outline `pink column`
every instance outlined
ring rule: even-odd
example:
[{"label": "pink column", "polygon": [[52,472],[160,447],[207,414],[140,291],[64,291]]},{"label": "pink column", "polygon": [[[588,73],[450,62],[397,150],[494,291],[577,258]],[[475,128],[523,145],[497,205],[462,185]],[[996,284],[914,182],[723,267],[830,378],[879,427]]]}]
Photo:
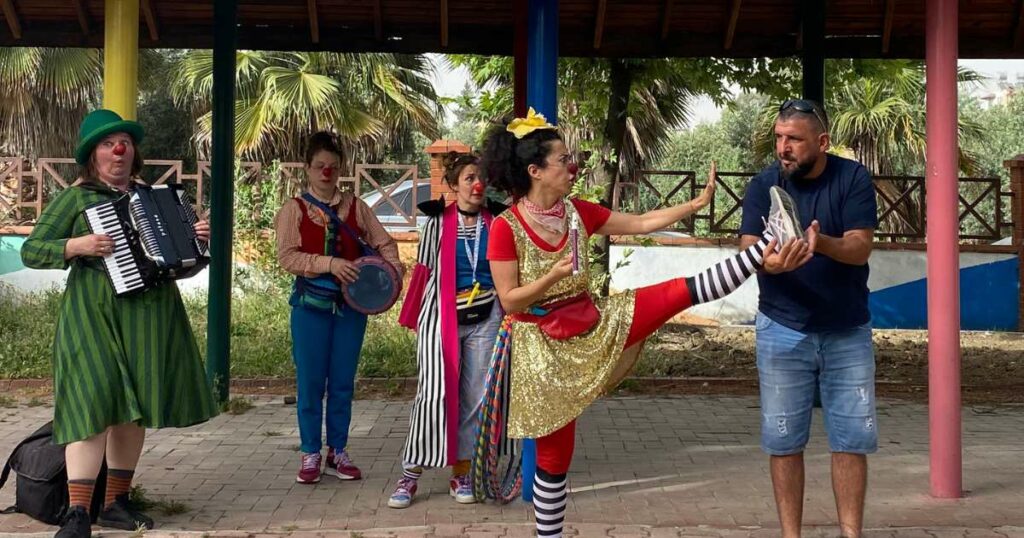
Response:
[{"label": "pink column", "polygon": [[927,278],[929,361],[930,488],[933,496],[943,498],[956,498],[962,496],[959,285],[958,242],[958,173],[957,106],[958,0],[928,0],[927,5],[926,70],[927,94],[927,152],[926,156],[927,206]]}]

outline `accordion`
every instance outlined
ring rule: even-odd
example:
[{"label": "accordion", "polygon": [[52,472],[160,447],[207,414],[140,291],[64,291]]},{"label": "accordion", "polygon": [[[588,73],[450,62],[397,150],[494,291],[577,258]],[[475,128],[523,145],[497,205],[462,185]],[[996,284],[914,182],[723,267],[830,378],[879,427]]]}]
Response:
[{"label": "accordion", "polygon": [[89,229],[96,234],[106,234],[114,240],[115,246],[112,253],[102,258],[104,269],[111,282],[116,296],[124,296],[143,291],[167,281],[191,277],[209,264],[208,245],[197,237],[194,227],[198,219],[188,196],[180,184],[150,186],[136,185],[133,190],[117,199],[95,203],[85,208],[83,212]]}]

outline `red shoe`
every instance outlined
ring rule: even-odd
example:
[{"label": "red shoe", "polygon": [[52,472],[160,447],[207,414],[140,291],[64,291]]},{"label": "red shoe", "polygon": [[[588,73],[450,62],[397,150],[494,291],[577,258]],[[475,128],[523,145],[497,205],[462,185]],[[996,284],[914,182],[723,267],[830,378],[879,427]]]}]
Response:
[{"label": "red shoe", "polygon": [[302,454],[302,462],[300,470],[296,479],[297,483],[311,484],[319,482],[321,477],[321,467],[322,457],[320,453],[306,453]]},{"label": "red shoe", "polygon": [[360,469],[353,464],[345,449],[337,453],[332,447],[328,453],[328,463],[324,473],[337,477],[342,480],[360,480],[362,477]]}]

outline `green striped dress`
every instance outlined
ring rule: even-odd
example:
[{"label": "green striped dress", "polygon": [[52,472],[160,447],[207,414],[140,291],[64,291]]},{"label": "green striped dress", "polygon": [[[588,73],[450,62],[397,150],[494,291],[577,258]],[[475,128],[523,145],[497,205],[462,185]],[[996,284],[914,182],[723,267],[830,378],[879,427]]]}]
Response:
[{"label": "green striped dress", "polygon": [[28,267],[40,269],[71,269],[60,305],[53,351],[54,413],[55,443],[62,444],[83,440],[102,432],[109,426],[133,422],[149,428],[183,427],[203,422],[216,415],[218,411],[177,286],[172,281],[131,297],[117,298],[98,257],[63,259],[67,239],[90,234],[81,210],[90,204],[119,196],[119,192],[106,187],[87,184],[66,188],[46,207],[21,251],[23,263]]}]

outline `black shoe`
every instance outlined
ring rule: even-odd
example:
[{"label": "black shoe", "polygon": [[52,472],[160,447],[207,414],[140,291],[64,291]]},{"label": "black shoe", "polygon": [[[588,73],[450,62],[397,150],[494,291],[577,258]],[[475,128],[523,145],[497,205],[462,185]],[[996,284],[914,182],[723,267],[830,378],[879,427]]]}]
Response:
[{"label": "black shoe", "polygon": [[61,520],[61,524],[60,528],[55,535],[55,538],[91,538],[91,520],[89,515],[85,508],[81,506],[69,506]]},{"label": "black shoe", "polygon": [[117,495],[114,502],[104,508],[99,515],[96,522],[99,526],[132,531],[138,530],[140,527],[148,530],[154,528],[154,521],[148,516],[141,512],[136,510],[130,506],[128,499],[128,494]]}]

